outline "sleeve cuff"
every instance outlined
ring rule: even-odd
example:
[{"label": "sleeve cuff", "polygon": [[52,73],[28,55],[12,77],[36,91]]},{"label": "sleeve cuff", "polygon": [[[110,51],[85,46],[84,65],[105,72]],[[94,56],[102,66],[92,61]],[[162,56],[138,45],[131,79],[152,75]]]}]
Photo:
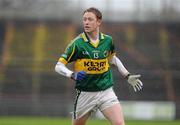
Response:
[{"label": "sleeve cuff", "polygon": [[59,58],[58,62],[60,62],[64,64],[65,65],[67,65],[68,62],[63,58],[61,58],[63,57]]}]

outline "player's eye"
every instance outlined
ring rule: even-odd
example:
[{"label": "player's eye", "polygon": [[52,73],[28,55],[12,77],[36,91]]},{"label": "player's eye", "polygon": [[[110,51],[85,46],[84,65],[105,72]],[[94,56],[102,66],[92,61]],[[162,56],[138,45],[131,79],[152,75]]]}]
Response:
[{"label": "player's eye", "polygon": [[93,21],[93,18],[88,18],[89,21]]},{"label": "player's eye", "polygon": [[90,17],[88,18],[83,18],[83,22],[89,21],[90,22],[94,20],[94,19]]}]

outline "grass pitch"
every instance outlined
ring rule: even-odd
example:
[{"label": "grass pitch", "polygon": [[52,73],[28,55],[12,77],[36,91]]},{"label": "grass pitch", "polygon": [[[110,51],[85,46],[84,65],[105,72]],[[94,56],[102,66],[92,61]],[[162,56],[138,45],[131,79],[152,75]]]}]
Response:
[{"label": "grass pitch", "polygon": [[[0,125],[71,125],[71,119],[64,118],[50,117],[0,117]],[[180,120],[175,120],[177,121],[125,121],[126,125],[180,125]],[[90,119],[89,121],[88,119],[87,125],[110,125],[110,123],[108,121],[104,120],[94,120]]]}]

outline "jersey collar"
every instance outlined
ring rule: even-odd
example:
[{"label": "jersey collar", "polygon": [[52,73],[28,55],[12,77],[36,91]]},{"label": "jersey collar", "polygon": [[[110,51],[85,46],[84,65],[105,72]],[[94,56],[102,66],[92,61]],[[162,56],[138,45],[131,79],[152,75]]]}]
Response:
[{"label": "jersey collar", "polygon": [[[81,38],[85,41],[83,42],[90,42],[90,40],[86,33],[84,32],[80,34]],[[104,38],[104,34],[100,32],[99,35],[99,40],[103,40]]]}]

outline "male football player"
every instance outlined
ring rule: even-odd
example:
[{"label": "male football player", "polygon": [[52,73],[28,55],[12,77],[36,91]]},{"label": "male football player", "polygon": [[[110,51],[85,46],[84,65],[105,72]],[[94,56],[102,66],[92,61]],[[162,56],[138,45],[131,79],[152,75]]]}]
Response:
[{"label": "male football player", "polygon": [[[84,32],[78,35],[67,47],[65,51],[61,56],[55,67],[55,71],[64,76],[71,78],[76,81],[75,88],[77,93],[74,105],[73,121],[73,125],[85,125],[87,120],[92,112],[98,109],[102,112],[105,117],[110,121],[112,125],[125,125],[121,106],[118,99],[113,90],[113,78],[111,69],[110,64],[117,66],[118,70],[124,78],[126,78],[129,84],[132,85],[135,91],[142,89],[143,84],[139,79],[140,75],[131,75],[128,71],[123,65],[121,61],[116,57],[114,47],[113,41],[111,36],[103,34],[100,30],[100,26],[102,22],[102,14],[98,9],[91,7],[84,11],[82,19],[83,23]],[[72,71],[65,66],[70,62],[74,62],[74,70]]]}]

